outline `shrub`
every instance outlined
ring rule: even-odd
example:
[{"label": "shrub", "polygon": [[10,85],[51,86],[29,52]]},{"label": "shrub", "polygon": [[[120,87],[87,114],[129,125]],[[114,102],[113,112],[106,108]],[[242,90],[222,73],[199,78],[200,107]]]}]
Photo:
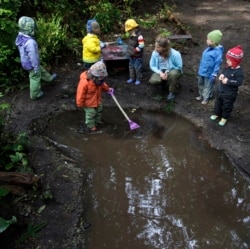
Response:
[{"label": "shrub", "polygon": [[66,26],[62,26],[61,21],[62,23],[62,17],[61,17],[57,15],[52,15],[52,17],[47,19],[44,18],[40,16],[37,21],[38,30],[37,35],[37,40],[39,48],[40,56],[42,63],[47,64],[53,60],[55,60],[55,55],[57,55],[56,60],[61,57],[60,56],[59,52],[63,50],[64,47],[65,49],[66,43],[66,34],[67,30]]}]

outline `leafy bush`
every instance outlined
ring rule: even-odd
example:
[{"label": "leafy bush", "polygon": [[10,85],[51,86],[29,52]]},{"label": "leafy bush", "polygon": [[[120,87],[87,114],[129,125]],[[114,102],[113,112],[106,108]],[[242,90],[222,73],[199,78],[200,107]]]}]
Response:
[{"label": "leafy bush", "polygon": [[21,1],[10,0],[1,1],[0,12],[0,37],[1,35],[0,43],[0,73],[1,71],[0,78],[0,89],[4,89],[5,92],[10,90],[11,83],[16,82],[22,77],[20,66],[18,59],[19,55],[17,50],[15,46],[15,38],[17,34],[17,23],[16,25],[17,14],[21,5]]},{"label": "leafy bush", "polygon": [[66,34],[67,30],[66,26],[62,26],[61,21],[62,23],[62,17],[61,17],[57,15],[54,15],[50,18],[46,19],[40,16],[37,21],[38,30],[37,35],[37,41],[39,46],[40,58],[43,63],[46,64],[51,61],[55,59],[55,55],[57,55],[56,60],[60,57],[59,53],[66,45],[66,40],[67,36]]},{"label": "leafy bush", "polygon": [[100,24],[102,32],[106,33],[113,30],[114,26],[116,26],[119,22],[121,19],[121,13],[119,9],[113,4],[108,1],[104,0],[102,1],[98,1],[98,3],[89,6],[89,11],[95,15],[90,18],[92,18],[94,17]]}]

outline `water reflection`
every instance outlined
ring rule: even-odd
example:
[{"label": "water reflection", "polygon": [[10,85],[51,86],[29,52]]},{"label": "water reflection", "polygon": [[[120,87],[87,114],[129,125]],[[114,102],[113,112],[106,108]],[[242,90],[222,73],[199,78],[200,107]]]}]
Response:
[{"label": "water reflection", "polygon": [[50,123],[47,135],[63,144],[79,150],[85,159],[84,166],[89,168],[89,204],[88,217],[94,228],[88,234],[88,248],[100,249],[105,248],[168,249],[185,248],[189,249],[202,248],[238,248],[242,249],[249,248],[250,242],[250,185],[229,163],[222,153],[214,150],[203,140],[200,132],[191,124],[178,116],[152,113],[145,113],[140,121],[142,128],[141,134],[126,131],[119,123],[120,130],[111,126],[100,133],[93,135],[81,135],[71,132],[75,124],[67,124],[64,130],[60,131],[56,128],[62,120],[73,120],[66,115],[57,117]]}]

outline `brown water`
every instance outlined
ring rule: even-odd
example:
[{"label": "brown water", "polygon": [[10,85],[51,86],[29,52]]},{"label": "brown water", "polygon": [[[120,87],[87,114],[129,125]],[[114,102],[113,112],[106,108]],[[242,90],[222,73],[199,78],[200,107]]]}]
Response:
[{"label": "brown water", "polygon": [[173,114],[142,112],[137,114],[137,120],[141,128],[130,132],[128,124],[118,112],[107,108],[104,116],[108,121],[107,126],[95,134],[79,134],[75,132],[79,123],[79,113],[68,113],[52,118],[46,133],[55,140],[71,148],[78,149],[85,159],[83,165],[89,169],[88,190],[89,204],[87,217],[93,228],[87,234],[87,240],[86,247],[90,249],[118,248],[123,249],[169,249],[181,248],[180,249],[206,248],[241,249],[250,248],[250,184],[242,176],[228,161],[222,153],[210,147],[203,138],[201,132],[195,127],[184,119]]}]

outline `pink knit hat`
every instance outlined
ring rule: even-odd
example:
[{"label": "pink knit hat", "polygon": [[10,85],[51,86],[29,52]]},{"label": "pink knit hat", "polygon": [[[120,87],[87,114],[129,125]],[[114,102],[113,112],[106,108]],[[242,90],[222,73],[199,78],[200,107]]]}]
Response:
[{"label": "pink knit hat", "polygon": [[228,51],[226,55],[226,58],[231,61],[233,69],[234,68],[235,68],[241,63],[243,56],[243,50],[241,46],[239,45],[229,50]]}]

